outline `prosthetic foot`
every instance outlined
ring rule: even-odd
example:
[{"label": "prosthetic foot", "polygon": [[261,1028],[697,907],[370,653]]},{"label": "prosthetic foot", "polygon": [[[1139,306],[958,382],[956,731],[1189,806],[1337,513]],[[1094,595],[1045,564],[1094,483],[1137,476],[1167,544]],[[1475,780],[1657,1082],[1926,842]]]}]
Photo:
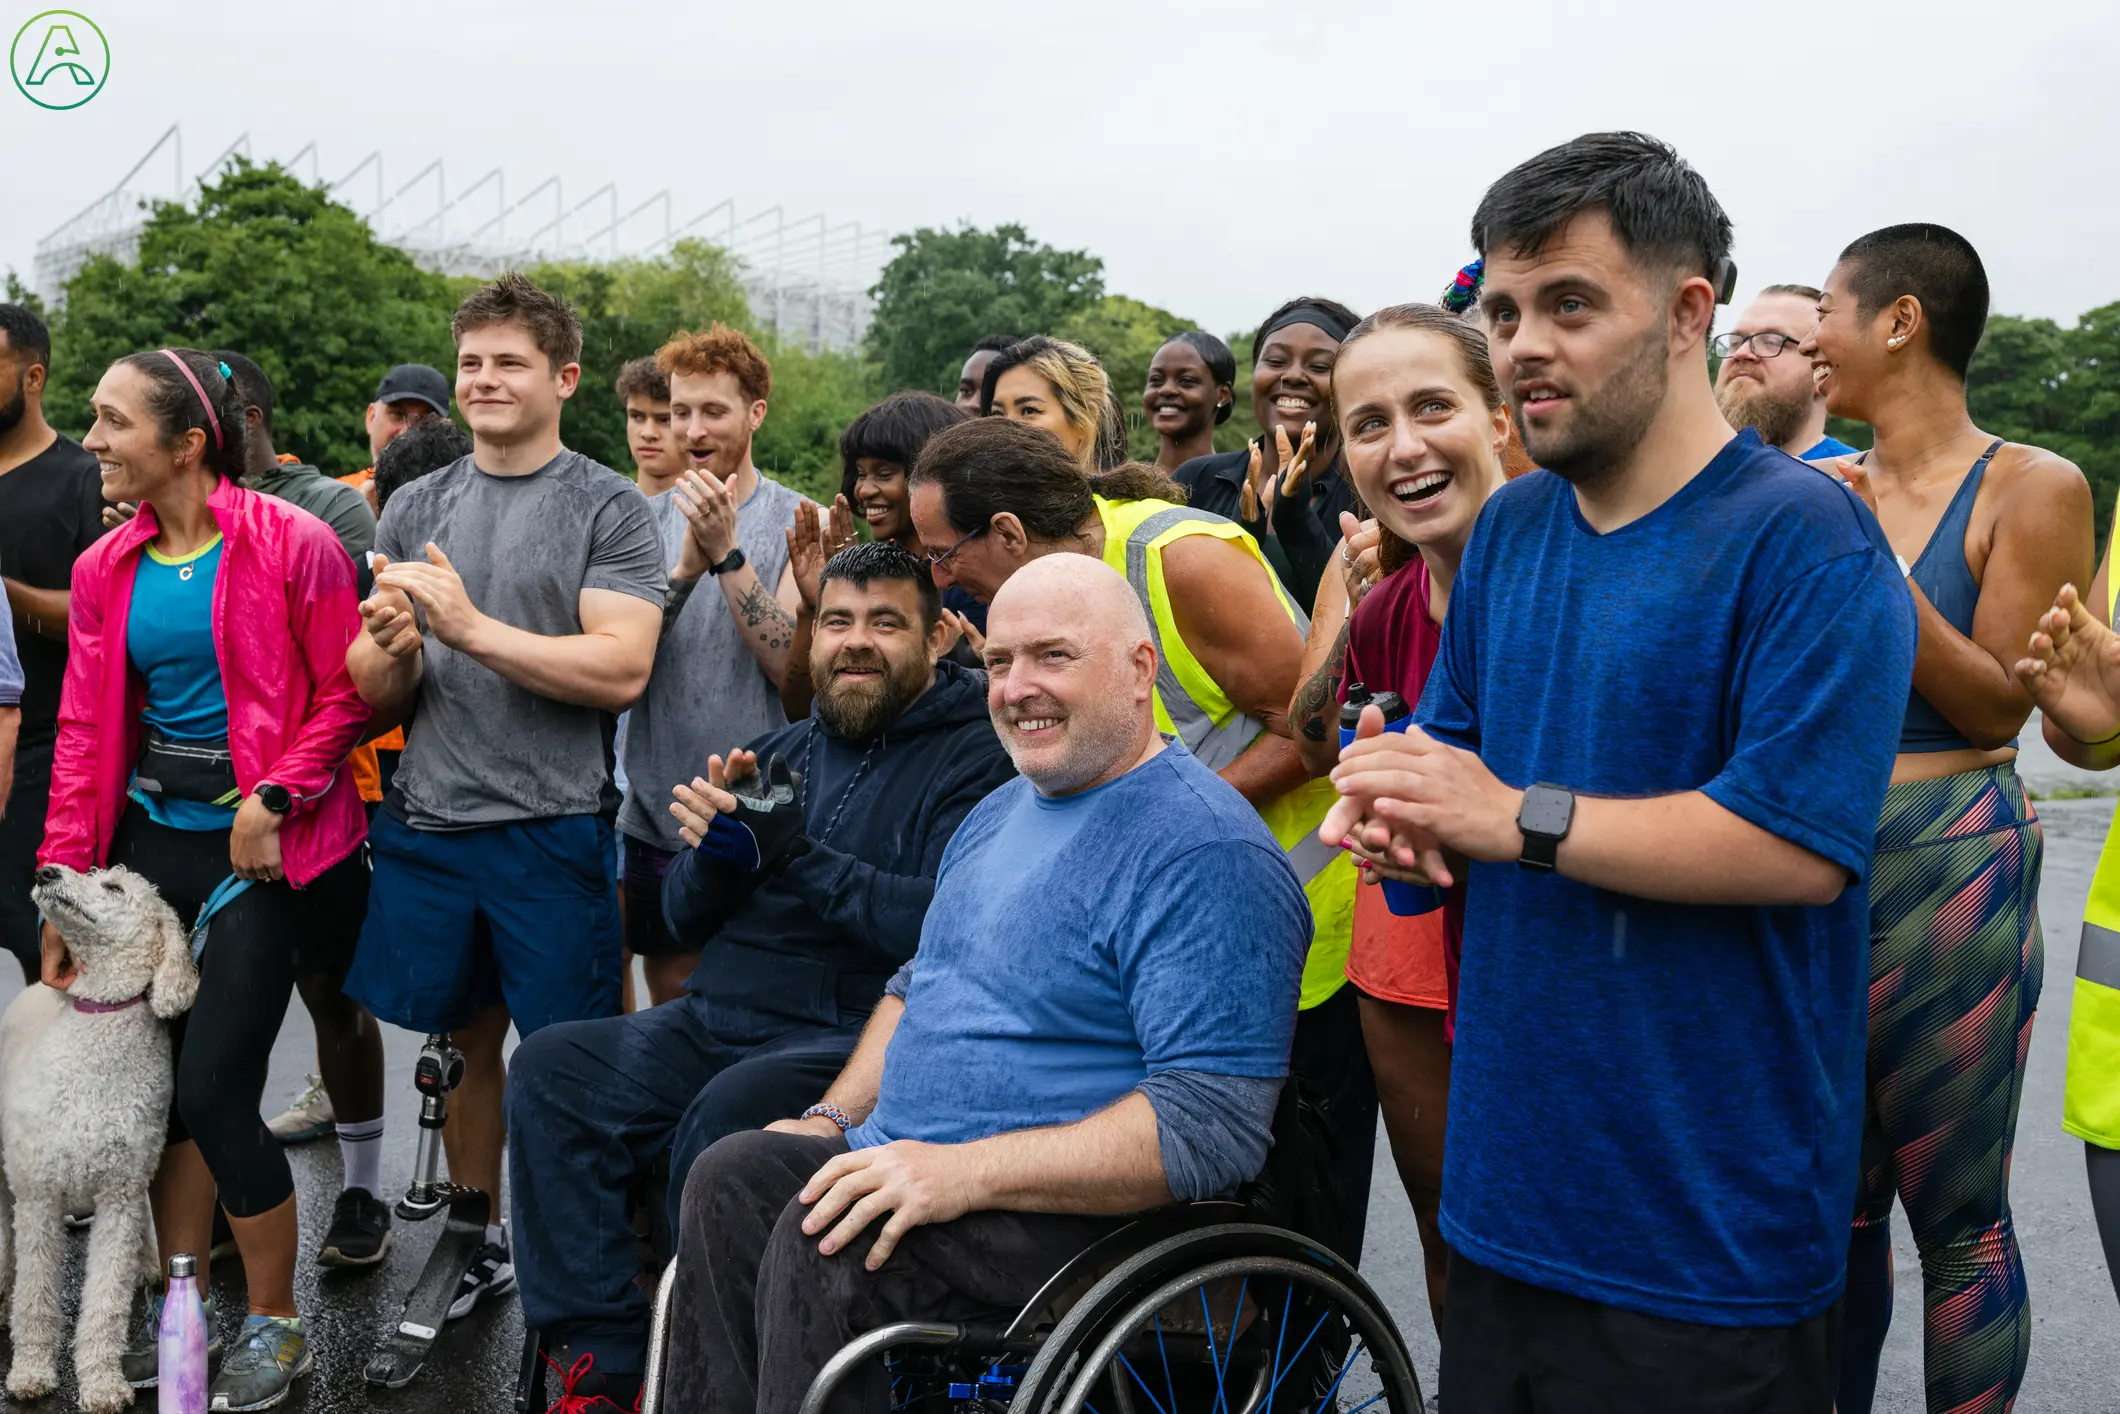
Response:
[{"label": "prosthetic foot", "polygon": [[387,1333],[364,1369],[365,1379],[371,1386],[402,1388],[418,1374],[438,1337],[461,1280],[479,1254],[492,1213],[493,1199],[488,1193],[439,1178],[448,1094],[462,1081],[464,1060],[446,1032],[430,1035],[416,1065],[415,1083],[421,1099],[414,1178],[404,1198],[395,1206],[399,1218],[418,1222],[446,1212],[446,1223],[408,1297],[395,1328]]}]

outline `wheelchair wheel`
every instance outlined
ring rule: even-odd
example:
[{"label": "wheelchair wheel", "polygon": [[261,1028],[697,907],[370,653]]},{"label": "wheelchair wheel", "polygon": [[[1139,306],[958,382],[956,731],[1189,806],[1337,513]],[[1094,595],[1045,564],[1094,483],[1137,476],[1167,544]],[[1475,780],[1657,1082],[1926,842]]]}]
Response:
[{"label": "wheelchair wheel", "polygon": [[1012,1410],[1019,1414],[1319,1414],[1373,1409],[1419,1414],[1423,1408],[1417,1379],[1395,1326],[1361,1277],[1332,1253],[1290,1232],[1245,1223],[1186,1233],[1152,1246],[1099,1282],[1051,1332],[1021,1382]]}]

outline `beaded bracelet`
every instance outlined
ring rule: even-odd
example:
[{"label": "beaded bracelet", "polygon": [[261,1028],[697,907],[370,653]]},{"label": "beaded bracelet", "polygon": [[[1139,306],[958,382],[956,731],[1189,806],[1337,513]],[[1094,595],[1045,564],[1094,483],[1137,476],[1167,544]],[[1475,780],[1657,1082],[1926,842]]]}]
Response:
[{"label": "beaded bracelet", "polygon": [[805,1110],[799,1118],[806,1119],[817,1116],[822,1116],[830,1120],[843,1132],[853,1127],[853,1121],[843,1110],[832,1104],[820,1102]]}]

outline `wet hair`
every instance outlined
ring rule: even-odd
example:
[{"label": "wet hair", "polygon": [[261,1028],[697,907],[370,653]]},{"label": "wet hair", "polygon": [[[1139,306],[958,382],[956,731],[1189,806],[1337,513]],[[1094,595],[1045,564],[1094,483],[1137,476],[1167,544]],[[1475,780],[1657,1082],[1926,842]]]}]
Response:
[{"label": "wet hair", "polygon": [[857,461],[865,457],[897,464],[911,473],[928,441],[940,431],[969,419],[971,415],[949,400],[925,391],[905,391],[893,394],[862,412],[846,427],[838,443],[843,468],[840,492],[851,500],[857,476]]},{"label": "wet hair", "polygon": [[546,355],[554,372],[565,365],[579,363],[582,351],[582,331],[578,316],[568,301],[547,293],[519,272],[510,271],[468,295],[460,304],[451,322],[452,339],[460,346],[466,333],[496,324],[515,324],[530,333],[537,348]]},{"label": "wet hair", "polygon": [[820,575],[820,587],[835,581],[845,581],[864,591],[874,581],[909,581],[917,587],[923,629],[931,629],[940,621],[941,599],[926,562],[892,541],[881,540],[852,545],[836,553],[827,561]]},{"label": "wet hair", "polygon": [[[146,410],[164,446],[173,448],[191,429],[203,432],[205,439],[201,463],[226,481],[240,482],[244,465],[245,437],[244,405],[231,378],[223,375],[217,358],[192,347],[166,350],[149,350],[125,356],[116,362],[141,374],[147,383]],[[180,359],[198,385],[197,390],[170,358]]]},{"label": "wet hair", "polygon": [[1302,311],[1316,312],[1337,323],[1337,329],[1321,325],[1315,326],[1342,342],[1348,332],[1360,322],[1360,316],[1344,304],[1318,296],[1300,296],[1282,304],[1260,324],[1253,337],[1254,358],[1263,346],[1268,336],[1287,324],[1313,321],[1306,319],[1289,319],[1290,315]]},{"label": "wet hair", "polygon": [[655,365],[665,376],[676,374],[697,376],[724,372],[734,377],[744,397],[751,403],[768,399],[772,381],[770,363],[744,332],[718,321],[703,331],[678,331],[655,354]]},{"label": "wet hair", "polygon": [[1839,261],[1849,267],[1848,285],[1864,315],[1872,315],[1904,295],[1918,300],[1928,327],[1930,352],[1963,381],[1988,317],[1990,290],[1983,264],[1974,247],[1960,234],[1932,223],[1909,223],[1880,229],[1859,238],[1844,249]]},{"label": "wet hair", "polygon": [[621,403],[630,398],[638,397],[648,401],[668,403],[670,396],[667,376],[657,365],[656,356],[648,355],[632,359],[623,365],[615,381],[615,392]]},{"label": "wet hair", "polygon": [[409,483],[471,455],[473,449],[470,437],[447,418],[436,418],[420,423],[392,440],[377,457],[374,472],[378,514],[386,507],[392,495]]},{"label": "wet hair", "polygon": [[35,311],[21,304],[0,302],[0,332],[5,334],[8,347],[13,356],[27,366],[44,366],[49,372],[51,353],[51,339],[48,327]]},{"label": "wet hair", "polygon": [[1731,249],[1732,223],[1699,174],[1667,143],[1638,132],[1590,133],[1545,151],[1515,167],[1487,189],[1471,221],[1472,244],[1485,260],[1506,249],[1534,257],[1569,220],[1587,211],[1604,211],[1618,240],[1637,268],[1658,267],[1715,279]]},{"label": "wet hair", "polygon": [[255,362],[238,352],[230,350],[213,350],[210,356],[230,370],[238,399],[243,406],[257,408],[261,414],[262,427],[269,436],[273,429],[274,391],[269,378]]},{"label": "wet hair", "polygon": [[910,477],[912,485],[935,484],[942,490],[945,519],[961,534],[970,534],[1004,512],[1014,515],[1033,539],[1055,541],[1072,537],[1096,512],[1094,496],[1117,501],[1152,499],[1184,504],[1185,491],[1152,465],[1132,461],[1102,474],[1086,474],[1081,466],[1048,432],[1008,418],[979,418],[945,429],[929,441]]},{"label": "wet hair", "polygon": [[[1190,329],[1173,335],[1163,343],[1184,343],[1198,354],[1215,384],[1235,386],[1236,362],[1232,352],[1224,341],[1202,330]],[[1214,419],[1216,426],[1226,422],[1233,412],[1234,398],[1231,402],[1216,405]]]},{"label": "wet hair", "polygon": [[[1422,303],[1409,303],[1382,308],[1359,322],[1342,342],[1329,402],[1329,413],[1337,430],[1340,420],[1338,373],[1348,351],[1369,336],[1381,332],[1402,330],[1431,333],[1455,344],[1461,368],[1489,412],[1504,405],[1504,399],[1493,365],[1488,339],[1481,328],[1447,307]],[[1380,561],[1387,574],[1409,561],[1417,551],[1387,530],[1381,536]],[[1361,518],[1367,518],[1367,507],[1362,507]]]},{"label": "wet hair", "polygon": [[1822,298],[1822,291],[1812,286],[1790,283],[1766,285],[1759,293],[1761,296],[1774,295],[1794,296],[1815,302]]},{"label": "wet hair", "polygon": [[1051,388],[1063,419],[1079,432],[1089,431],[1081,469],[1088,473],[1118,466],[1126,459],[1125,423],[1102,366],[1089,350],[1070,342],[1042,334],[1023,339],[997,354],[985,371],[979,400],[980,416],[991,415],[1000,377],[1013,368],[1024,367],[1040,376]]},{"label": "wet hair", "polygon": [[995,333],[984,336],[975,342],[968,353],[967,357],[982,352],[1000,353],[1005,351],[1019,341],[1016,335]]}]

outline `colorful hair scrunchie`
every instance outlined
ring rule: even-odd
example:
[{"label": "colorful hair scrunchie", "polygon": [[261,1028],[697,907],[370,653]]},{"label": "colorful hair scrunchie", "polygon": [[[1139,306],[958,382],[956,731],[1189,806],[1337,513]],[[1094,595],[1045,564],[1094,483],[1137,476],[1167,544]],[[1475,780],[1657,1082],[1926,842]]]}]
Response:
[{"label": "colorful hair scrunchie", "polygon": [[1455,314],[1463,314],[1478,302],[1483,279],[1484,259],[1476,259],[1456,273],[1451,285],[1443,293],[1439,302],[1443,308]]}]

